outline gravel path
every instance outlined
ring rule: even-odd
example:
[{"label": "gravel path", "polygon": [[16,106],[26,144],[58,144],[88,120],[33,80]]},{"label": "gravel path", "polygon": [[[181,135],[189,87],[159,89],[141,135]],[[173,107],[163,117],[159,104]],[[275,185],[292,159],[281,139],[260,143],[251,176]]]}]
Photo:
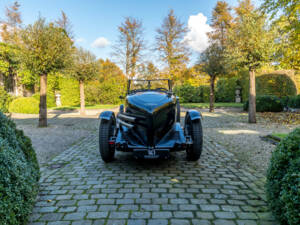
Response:
[{"label": "gravel path", "polygon": [[[212,139],[216,143],[224,147],[235,154],[240,161],[241,165],[249,165],[258,170],[265,172],[268,165],[269,159],[274,146],[266,141],[261,140],[260,136],[268,135],[273,132],[282,132],[286,133],[291,131],[297,126],[291,126],[266,123],[259,119],[257,124],[247,124],[247,114],[238,109],[217,109],[215,113],[209,113],[206,109],[201,109],[204,118],[203,123],[204,133]],[[44,128],[37,128],[38,120],[36,115],[13,114],[12,117],[17,124],[18,128],[23,129],[26,135],[30,137],[37,154],[40,165],[46,162],[69,147],[77,143],[86,137],[97,132],[99,124],[98,115],[104,110],[87,110],[87,116],[82,117],[76,112],[50,112],[48,122],[50,127]],[[184,116],[186,110],[182,109],[182,116]]]},{"label": "gravel path", "polygon": [[40,165],[45,163],[56,155],[62,152],[66,149],[82,140],[84,138],[88,136],[97,132],[99,124],[98,115],[103,110],[89,110],[86,117],[82,117],[76,112],[52,112],[48,114],[48,127],[44,128],[37,128],[38,120],[38,115],[14,114],[12,115],[12,119],[17,123],[18,128],[24,130],[25,134],[31,138],[33,146],[36,151]]},{"label": "gravel path", "polygon": [[204,118],[203,121],[204,133],[210,137],[213,141],[229,150],[230,152],[234,153],[241,163],[241,166],[246,165],[265,173],[268,166],[272,151],[276,148],[274,145],[261,139],[260,137],[268,135],[274,132],[279,133],[289,133],[298,125],[285,125],[266,122],[261,118],[259,112],[257,115],[257,124],[248,124],[248,114],[239,109],[217,109],[215,113],[211,113],[206,110],[201,109]]}]

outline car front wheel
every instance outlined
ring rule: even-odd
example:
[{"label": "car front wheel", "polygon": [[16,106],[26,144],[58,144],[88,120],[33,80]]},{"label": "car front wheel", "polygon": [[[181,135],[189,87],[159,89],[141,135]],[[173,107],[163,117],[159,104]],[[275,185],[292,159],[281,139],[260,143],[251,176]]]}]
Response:
[{"label": "car front wheel", "polygon": [[202,128],[201,119],[191,120],[189,116],[185,119],[187,119],[187,121],[185,121],[185,130],[186,134],[190,136],[193,142],[193,143],[187,150],[187,160],[192,161],[197,161],[200,157],[202,152],[203,142],[203,135]]},{"label": "car front wheel", "polygon": [[110,146],[109,142],[114,133],[115,125],[115,120],[112,116],[110,119],[110,120],[101,119],[100,123],[99,132],[99,149],[102,160],[106,162],[110,162],[113,161],[115,152],[114,146]]}]

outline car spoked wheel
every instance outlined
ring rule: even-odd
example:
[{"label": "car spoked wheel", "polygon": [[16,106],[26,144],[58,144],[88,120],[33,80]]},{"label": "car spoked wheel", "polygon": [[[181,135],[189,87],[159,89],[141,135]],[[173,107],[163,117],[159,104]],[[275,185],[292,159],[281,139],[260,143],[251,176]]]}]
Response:
[{"label": "car spoked wheel", "polygon": [[114,145],[111,143],[110,142],[112,137],[113,137],[116,124],[115,118],[111,116],[110,120],[101,119],[100,123],[99,132],[99,149],[101,157],[105,162],[110,162],[114,159],[115,149]]},{"label": "car spoked wheel", "polygon": [[187,155],[187,160],[191,161],[195,161],[199,159],[201,155],[202,151],[203,143],[203,136],[201,120],[200,119],[192,120],[191,120],[189,116],[186,117],[185,126],[185,134],[191,138],[193,142],[193,144],[188,147],[186,151]]}]

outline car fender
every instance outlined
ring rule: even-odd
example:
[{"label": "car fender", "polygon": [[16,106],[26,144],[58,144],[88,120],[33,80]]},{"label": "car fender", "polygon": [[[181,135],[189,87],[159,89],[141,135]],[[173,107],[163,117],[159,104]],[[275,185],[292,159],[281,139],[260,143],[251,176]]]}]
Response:
[{"label": "car fender", "polygon": [[100,114],[99,119],[110,120],[112,117],[115,118],[114,112],[110,111],[104,111]]},{"label": "car fender", "polygon": [[192,121],[197,119],[201,119],[202,121],[202,116],[200,112],[196,110],[188,110],[186,114],[186,119],[188,115]]},{"label": "car fender", "polygon": [[124,104],[121,104],[119,108],[119,111],[120,113],[124,113]]}]

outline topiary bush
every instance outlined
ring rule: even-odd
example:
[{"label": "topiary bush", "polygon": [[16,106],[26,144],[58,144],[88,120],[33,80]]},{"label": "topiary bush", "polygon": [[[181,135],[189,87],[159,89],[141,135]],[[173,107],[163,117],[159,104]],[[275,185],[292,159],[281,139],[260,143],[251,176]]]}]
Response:
[{"label": "topiary bush", "polygon": [[13,225],[18,224],[26,224],[28,217],[32,210],[38,190],[38,181],[40,177],[39,171],[39,167],[35,152],[32,146],[30,139],[24,135],[22,131],[16,129],[16,124],[0,112],[0,191],[0,218],[1,224]]},{"label": "topiary bush", "polygon": [[[283,111],[283,105],[281,99],[275,96],[270,96],[264,95],[262,96],[257,96],[256,99],[256,111],[259,112],[279,112]],[[249,106],[249,100],[248,100],[244,103],[243,108],[246,112],[247,111]]]},{"label": "topiary bush", "polygon": [[296,95],[298,96],[292,96],[288,98],[287,106],[291,108],[300,108],[300,95]]},{"label": "topiary bush", "polygon": [[183,103],[191,103],[200,102],[200,94],[198,89],[197,91],[197,88],[189,84],[185,84],[183,85],[179,85],[174,87],[174,93],[180,98],[180,102]]},{"label": "topiary bush", "polygon": [[[47,107],[49,108],[56,107],[56,103],[55,96],[53,93],[49,92],[47,92]],[[36,99],[39,103],[40,101],[40,95],[39,93],[35,93],[35,94],[31,96]]]},{"label": "topiary bush", "polygon": [[9,103],[11,102],[13,98],[4,90],[4,87],[0,86],[0,111],[4,112],[4,113],[8,112]]},{"label": "topiary bush", "polygon": [[111,78],[103,82],[95,81],[88,82],[85,86],[85,90],[86,100],[87,104],[118,104],[122,102],[119,97],[119,96],[124,95],[126,85],[125,80]]},{"label": "topiary bush", "polygon": [[[295,96],[297,93],[297,91],[295,83],[288,75],[284,74],[265,74],[261,75],[256,76],[256,94],[259,95],[269,95],[276,96],[280,98],[282,98],[285,96]],[[249,95],[249,77],[247,74],[242,81],[242,91],[243,99],[248,99]]]},{"label": "topiary bush", "polygon": [[207,85],[202,85],[198,87],[200,98],[200,102],[209,102],[210,98],[210,87]]},{"label": "topiary bush", "polygon": [[202,85],[198,87],[193,86],[189,84],[185,84],[183,85],[179,85],[174,87],[174,93],[180,98],[180,102],[183,103],[192,103],[209,102],[210,91],[210,87],[205,85]]},{"label": "topiary bush", "polygon": [[296,225],[300,224],[300,163],[300,128],[296,128],[294,131],[289,134],[286,138],[281,141],[272,154],[269,167],[267,173],[267,179],[266,188],[267,198],[269,205],[272,210],[274,214],[279,220],[283,224]]},{"label": "topiary bush", "polygon": [[217,81],[216,88],[216,102],[235,102],[235,93],[237,85],[238,78],[234,77],[232,78],[222,78]]},{"label": "topiary bush", "polygon": [[9,106],[9,112],[17,113],[32,114],[38,114],[39,112],[39,101],[32,97],[19,97],[21,98],[17,98],[12,101]]},{"label": "topiary bush", "polygon": [[257,83],[256,86],[258,93],[258,95],[274,95],[280,98],[284,97],[285,96],[292,96],[296,95],[297,91],[295,83],[288,75],[284,74],[265,74],[258,76],[256,79]]},{"label": "topiary bush", "polygon": [[74,79],[62,77],[60,77],[59,80],[59,88],[61,96],[61,100],[62,106],[75,106],[80,104],[80,97],[79,82]]}]

